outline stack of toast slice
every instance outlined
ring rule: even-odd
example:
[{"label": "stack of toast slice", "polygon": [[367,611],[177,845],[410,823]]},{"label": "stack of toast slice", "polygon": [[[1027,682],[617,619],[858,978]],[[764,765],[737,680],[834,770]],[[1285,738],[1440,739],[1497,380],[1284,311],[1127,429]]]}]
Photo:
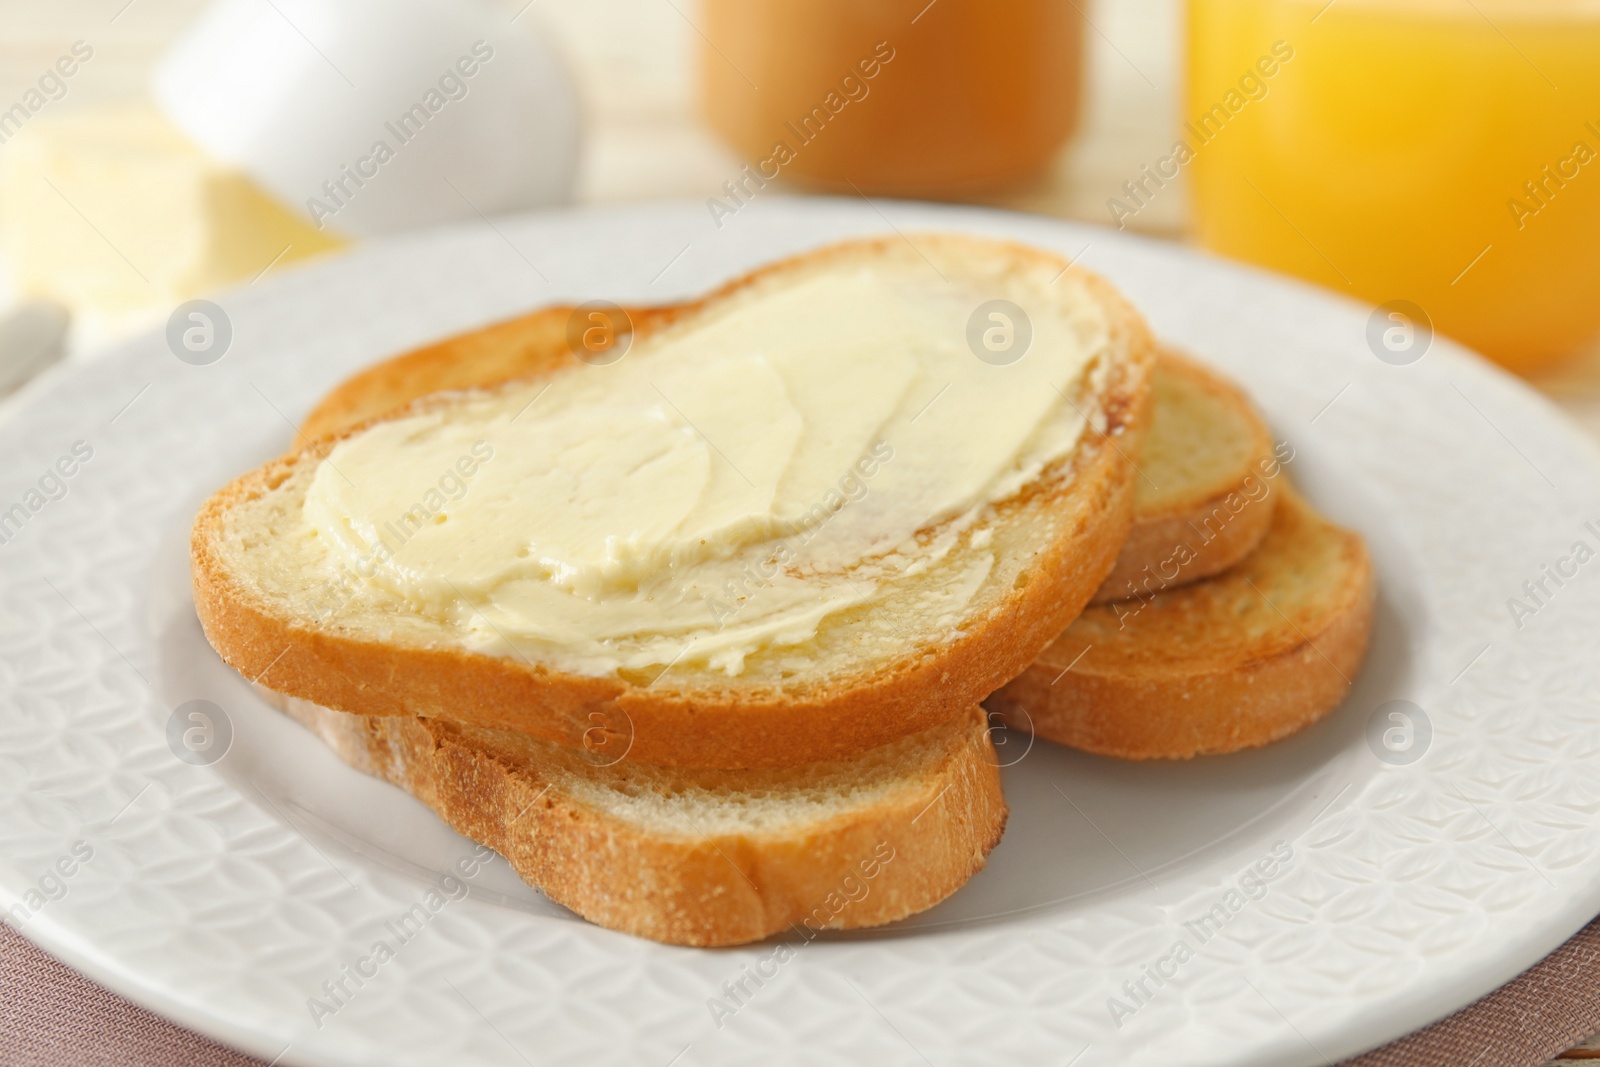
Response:
[{"label": "stack of toast slice", "polygon": [[[585,674],[515,648],[471,649],[425,612],[347,591],[331,611],[305,609],[325,591],[327,566],[301,518],[314,476],[340,444],[384,424],[582,371],[571,337],[572,308],[553,308],[437,344],[369,369],[339,386],[306,419],[297,448],[219,491],[196,518],[192,554],[197,608],[210,643],[272,703],[321,737],[347,764],[411,791],[457,830],[500,851],[527,882],[597,924],[670,943],[725,946],[789,930],[845,929],[886,923],[938,904],[978,871],[1003,832],[1007,812],[985,710],[1044,738],[1105,755],[1173,759],[1264,744],[1301,728],[1336,705],[1364,655],[1373,579],[1360,538],[1322,520],[1288,488],[1283,453],[1238,388],[1188,359],[1158,350],[1139,316],[1106,283],[1040,251],[967,237],[925,235],[915,242],[854,241],[762,268],[697,302],[625,311],[627,359],[644,359],[744,302],[825,276],[879,272],[907,285],[1000,285],[1045,302],[1065,290],[1098,308],[1098,354],[1080,383],[1055,388],[1082,430],[1068,457],[1031,473],[938,557],[914,566],[912,588],[828,618],[797,649],[751,656],[733,677],[690,663]],[[992,557],[958,617],[928,618],[947,570]]]},{"label": "stack of toast slice", "polygon": [[1170,349],[1157,362],[1153,421],[1141,454],[1134,529],[1114,569],[1090,606],[1022,673],[986,702],[1009,725],[1084,751],[1128,759],[1168,759],[1227,753],[1271,743],[1308,726],[1340,703],[1366,654],[1376,589],[1372,565],[1361,537],[1322,518],[1293,488],[1284,467],[1293,461],[1292,448],[1273,442],[1268,428],[1237,386]]}]

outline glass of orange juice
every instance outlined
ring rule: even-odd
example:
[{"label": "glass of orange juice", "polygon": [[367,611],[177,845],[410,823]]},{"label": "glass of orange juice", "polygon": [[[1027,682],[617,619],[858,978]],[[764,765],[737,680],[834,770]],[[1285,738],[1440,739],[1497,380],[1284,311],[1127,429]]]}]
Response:
[{"label": "glass of orange juice", "polygon": [[1189,64],[1184,163],[1192,173],[1197,239],[1218,252],[1290,272],[1375,303],[1410,302],[1434,327],[1514,369],[1528,370],[1578,351],[1600,336],[1600,2],[1584,0],[1189,0]]}]

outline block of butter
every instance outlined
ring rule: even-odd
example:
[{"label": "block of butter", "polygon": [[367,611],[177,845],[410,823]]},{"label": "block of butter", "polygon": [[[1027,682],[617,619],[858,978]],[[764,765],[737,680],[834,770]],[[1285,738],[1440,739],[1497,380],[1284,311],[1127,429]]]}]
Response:
[{"label": "block of butter", "polygon": [[14,286],[22,294],[56,299],[115,333],[117,323],[134,324],[223,285],[252,278],[269,268],[340,246],[339,237],[317,229],[266,195],[242,174],[206,157],[151,107],[136,104],[86,110],[28,123],[0,152],[0,229]]}]

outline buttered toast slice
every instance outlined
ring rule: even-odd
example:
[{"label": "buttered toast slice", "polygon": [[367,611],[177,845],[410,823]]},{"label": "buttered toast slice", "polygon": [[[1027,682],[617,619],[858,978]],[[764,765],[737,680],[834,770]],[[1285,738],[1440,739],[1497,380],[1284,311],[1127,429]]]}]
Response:
[{"label": "buttered toast slice", "polygon": [[1224,574],[1140,599],[1091,606],[1020,676],[992,697],[989,705],[1014,727],[1031,729],[1035,735],[1098,754],[1134,759],[1185,758],[1265,745],[1307,727],[1340,703],[1360,666],[1367,648],[1375,593],[1372,567],[1361,536],[1326,521],[1280,478],[1271,529],[1253,554]]},{"label": "buttered toast slice", "polygon": [[586,919],[615,930],[674,944],[712,946],[750,942],[792,929],[807,940],[824,929],[849,929],[884,924],[927,909],[951,894],[979,870],[1001,835],[1007,815],[985,714],[977,706],[932,729],[837,763],[778,770],[718,771],[671,770],[624,760],[608,767],[585,760],[579,751],[517,733],[401,716],[376,717],[334,712],[257,687],[264,697],[317,734],[349,765],[406,789],[436,811],[450,826],[502,853],[522,878]]},{"label": "buttered toast slice", "polygon": [[636,312],[621,358],[582,358],[548,312],[458,338],[375,369],[339,419],[337,393],[311,420],[333,431],[238,479],[202,507],[191,538],[196,607],[209,640],[227,662],[253,681],[321,706],[363,715],[414,716],[511,731],[655,765],[781,768],[853,755],[951,720],[1023,669],[1087,602],[1110,568],[1131,524],[1132,454],[1144,427],[1153,344],[1140,317],[1105,283],[1044,252],[967,236],[853,241],[768,266],[690,304]]},{"label": "buttered toast slice", "polygon": [[1277,453],[1270,431],[1245,394],[1224,376],[1166,346],[1160,350],[1153,379],[1152,416],[1137,459],[1140,475],[1135,484],[1133,527],[1113,570],[1093,597],[1092,603],[1148,595],[1220,573],[1246,557],[1268,532],[1275,503],[1273,482],[1285,457]]}]

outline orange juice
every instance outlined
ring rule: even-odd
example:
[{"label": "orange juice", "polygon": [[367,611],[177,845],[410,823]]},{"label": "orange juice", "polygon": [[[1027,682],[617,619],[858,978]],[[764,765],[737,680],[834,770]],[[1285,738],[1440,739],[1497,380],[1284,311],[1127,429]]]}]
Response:
[{"label": "orange juice", "polygon": [[[1571,353],[1600,337],[1600,4],[1592,0],[1259,0],[1189,0],[1188,142],[1198,240],[1214,250],[1292,273],[1375,303],[1406,299],[1421,307],[1437,329],[1514,368],[1527,369]],[[1260,77],[1257,61],[1289,51],[1271,78]]]},{"label": "orange juice", "polygon": [[1073,129],[1078,119],[1083,20],[1075,4],[1059,0],[701,0],[701,87],[705,114],[714,128],[768,180],[780,174],[847,192],[938,196],[1002,186],[1041,172]]}]

